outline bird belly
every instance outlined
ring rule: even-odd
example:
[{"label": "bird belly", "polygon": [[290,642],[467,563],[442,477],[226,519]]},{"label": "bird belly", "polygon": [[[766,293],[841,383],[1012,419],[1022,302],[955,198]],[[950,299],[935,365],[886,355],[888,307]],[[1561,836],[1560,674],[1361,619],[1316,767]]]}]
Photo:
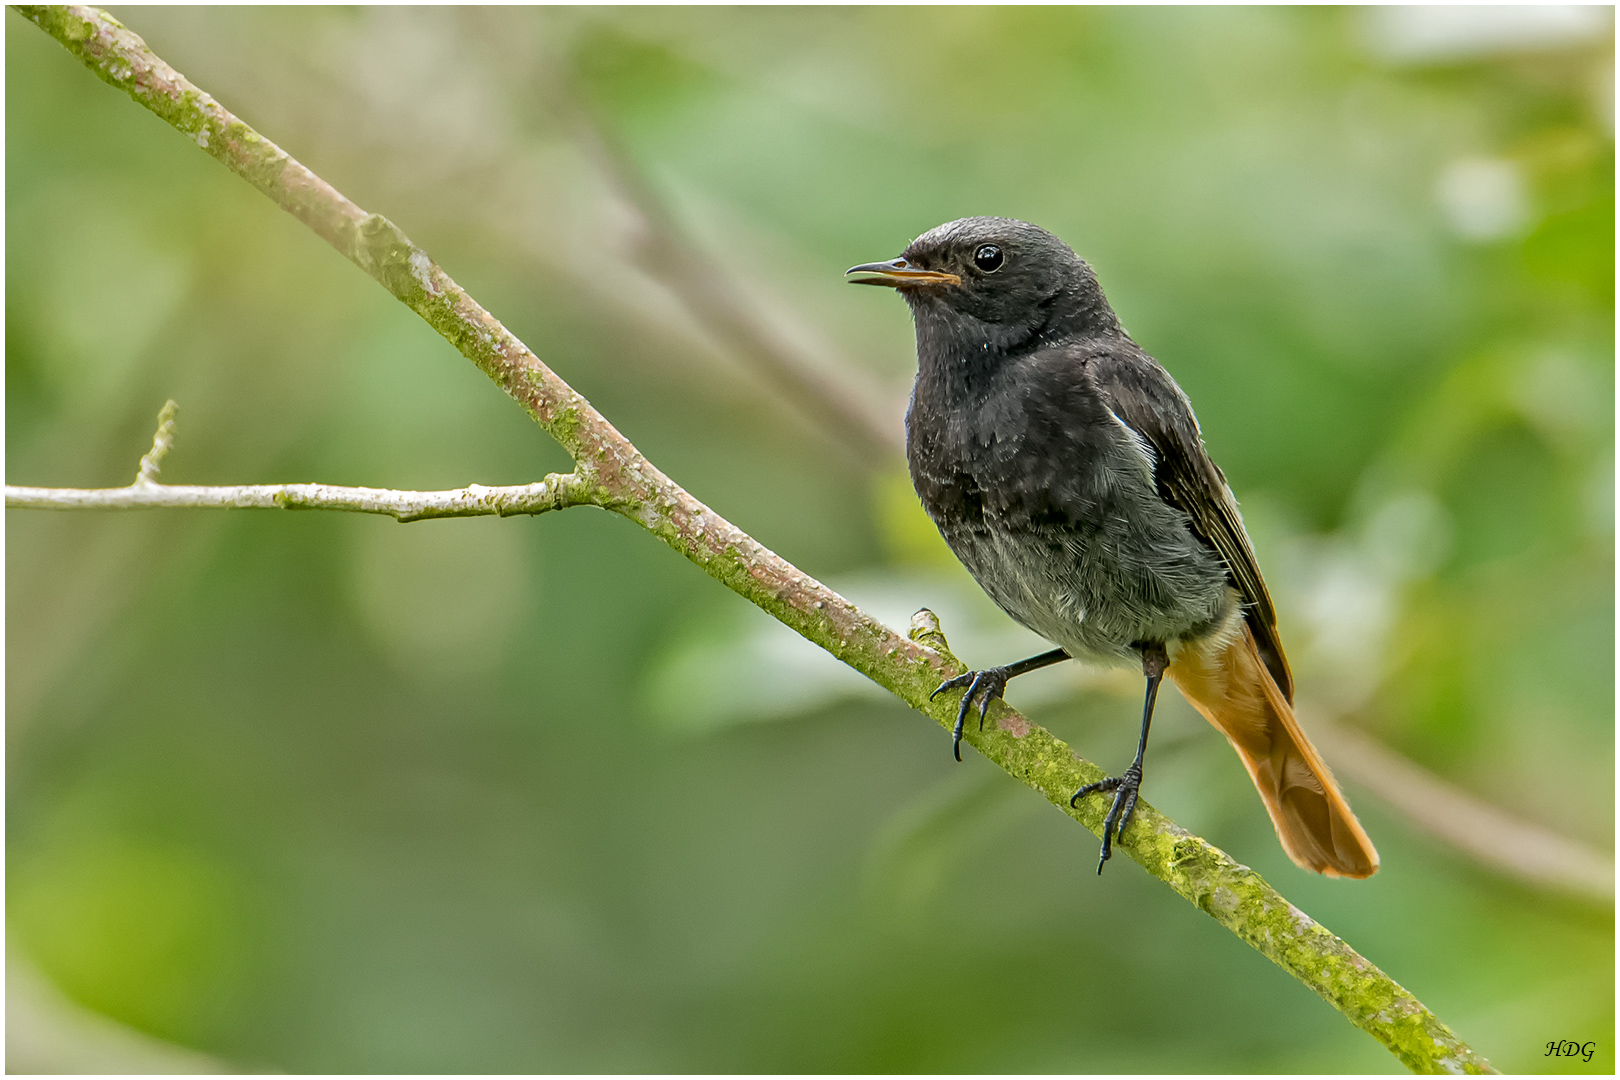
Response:
[{"label": "bird belly", "polygon": [[1138,663],[1140,643],[1199,642],[1227,632],[1241,608],[1217,558],[1182,528],[1180,537],[1163,529],[1146,534],[1123,517],[1085,529],[1035,524],[1006,525],[989,521],[941,530],[949,545],[992,599],[1014,619],[1081,659],[1104,663]]}]

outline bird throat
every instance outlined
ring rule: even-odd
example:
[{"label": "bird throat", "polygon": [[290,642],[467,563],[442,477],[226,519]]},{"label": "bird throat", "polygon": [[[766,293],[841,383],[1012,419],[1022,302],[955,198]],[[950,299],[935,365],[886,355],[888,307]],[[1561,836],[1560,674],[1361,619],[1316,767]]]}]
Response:
[{"label": "bird throat", "polygon": [[988,322],[936,300],[922,298],[912,303],[916,332],[919,363],[918,383],[930,383],[950,401],[973,396],[975,389],[982,387],[996,370],[1010,359],[1039,347],[1048,339],[1049,318],[1012,323]]}]

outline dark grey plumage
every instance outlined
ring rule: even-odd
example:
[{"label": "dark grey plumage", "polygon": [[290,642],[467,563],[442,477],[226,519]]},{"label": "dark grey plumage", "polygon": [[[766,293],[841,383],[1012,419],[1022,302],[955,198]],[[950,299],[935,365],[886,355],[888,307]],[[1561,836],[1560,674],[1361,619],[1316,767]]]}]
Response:
[{"label": "dark grey plumage", "polygon": [[[1122,328],[1089,266],[1056,237],[1022,221],[985,217],[949,222],[919,237],[902,256],[912,266],[957,274],[961,287],[903,288],[917,327],[919,371],[907,420],[909,464],[918,495],[948,543],[994,600],[1013,617],[1077,657],[1109,662],[1137,662],[1142,643],[1165,644],[1229,633],[1237,616],[1246,611],[1281,688],[1292,689],[1275,642],[1274,615],[1230,491],[1205,452],[1191,407],[1175,382]],[[986,243],[1000,247],[1005,261],[990,275],[976,267],[973,254]]]}]

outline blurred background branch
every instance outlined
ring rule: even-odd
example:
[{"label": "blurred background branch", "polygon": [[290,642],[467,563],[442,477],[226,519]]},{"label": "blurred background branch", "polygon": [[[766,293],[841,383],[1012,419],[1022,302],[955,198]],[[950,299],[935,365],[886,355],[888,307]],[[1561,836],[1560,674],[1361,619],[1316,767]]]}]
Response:
[{"label": "blurred background branch", "polygon": [[1506,813],[1444,781],[1351,726],[1327,720],[1307,707],[1312,732],[1337,770],[1405,814],[1427,832],[1452,845],[1482,864],[1535,887],[1564,892],[1591,900],[1613,903],[1615,892],[1615,866],[1613,858],[1585,844]]},{"label": "blurred background branch", "polygon": [[686,233],[620,141],[567,79],[539,75],[535,80],[609,186],[634,214],[634,256],[638,265],[672,292],[705,331],[837,446],[855,454],[869,468],[886,464],[905,449],[898,408],[887,407],[877,387],[868,383],[856,368],[838,356],[811,356],[793,346],[763,320],[734,280],[748,270],[750,259],[720,259],[707,254]]}]

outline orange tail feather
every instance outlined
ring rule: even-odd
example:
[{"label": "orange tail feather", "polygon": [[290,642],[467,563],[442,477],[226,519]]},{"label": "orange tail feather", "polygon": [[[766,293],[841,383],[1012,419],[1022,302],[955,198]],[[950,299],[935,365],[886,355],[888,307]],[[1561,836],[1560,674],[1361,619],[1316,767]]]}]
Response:
[{"label": "orange tail feather", "polygon": [[1367,878],[1378,870],[1379,857],[1314,746],[1301,729],[1291,707],[1262,662],[1251,630],[1244,624],[1242,636],[1218,651],[1185,646],[1173,656],[1167,673],[1190,702],[1226,736],[1243,761],[1269,813],[1284,851],[1301,867],[1331,876]]}]

